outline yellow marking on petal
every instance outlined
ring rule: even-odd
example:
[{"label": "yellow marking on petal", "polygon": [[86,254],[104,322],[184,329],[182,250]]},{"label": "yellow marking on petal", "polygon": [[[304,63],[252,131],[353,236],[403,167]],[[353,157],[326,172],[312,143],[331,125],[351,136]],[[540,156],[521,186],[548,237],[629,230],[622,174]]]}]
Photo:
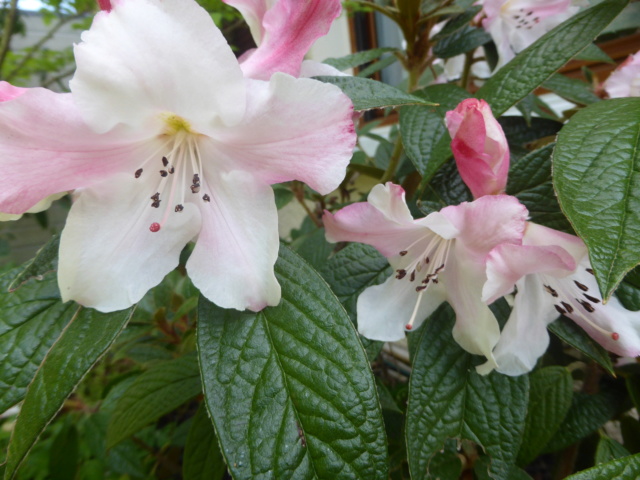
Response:
[{"label": "yellow marking on petal", "polygon": [[181,117],[177,115],[170,113],[164,113],[160,115],[162,119],[166,125],[166,129],[164,133],[167,135],[173,135],[179,132],[192,133],[197,133],[192,130],[191,125],[188,121]]}]

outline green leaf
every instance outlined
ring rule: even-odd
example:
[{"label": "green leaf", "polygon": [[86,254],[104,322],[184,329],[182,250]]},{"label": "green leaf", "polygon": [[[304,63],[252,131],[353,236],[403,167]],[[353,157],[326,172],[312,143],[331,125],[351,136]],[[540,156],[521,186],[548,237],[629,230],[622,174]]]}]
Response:
[{"label": "green leaf", "polygon": [[51,273],[57,270],[57,262],[60,239],[60,235],[55,235],[50,241],[39,250],[34,258],[20,269],[20,273],[16,275],[13,281],[8,288],[11,291],[16,290],[28,280],[35,277],[42,278],[46,273]]},{"label": "green leaf", "polygon": [[618,442],[600,433],[600,438],[596,449],[595,460],[596,465],[604,463],[624,457],[629,456],[630,452],[626,449]]},{"label": "green leaf", "polygon": [[412,478],[418,480],[429,478],[429,462],[436,452],[440,451],[448,438],[466,438],[480,444],[491,458],[490,473],[494,479],[510,480],[509,473],[515,462],[525,424],[529,385],[527,376],[511,377],[494,372],[486,376],[477,375],[474,367],[479,359],[467,353],[454,341],[451,333],[454,322],[453,310],[447,306],[439,308],[426,324],[415,357],[411,374],[406,426],[406,432],[409,466]]},{"label": "green leaf", "polygon": [[398,51],[394,48],[377,48],[364,51],[362,51],[339,58],[328,58],[323,61],[323,63],[327,64],[341,71],[351,68],[357,67],[364,64],[380,58],[383,54]]},{"label": "green leaf", "polygon": [[571,226],[560,210],[553,188],[551,170],[551,155],[555,144],[551,144],[530,153],[513,163],[510,169],[506,191],[510,195],[514,195],[528,208],[531,221],[542,225],[573,234]]},{"label": "green leaf", "polygon": [[596,362],[612,375],[615,375],[609,354],[605,349],[596,342],[581,328],[573,321],[565,317],[561,317],[549,325],[548,329],[564,342],[575,348],[591,359]]},{"label": "green leaf", "polygon": [[204,403],[200,406],[194,417],[187,439],[184,451],[183,466],[183,480],[221,480],[227,470],[211,420],[208,415]]},{"label": "green leaf", "polygon": [[563,422],[553,437],[545,447],[542,453],[555,452],[563,449],[575,443],[598,429],[614,415],[617,407],[617,402],[610,393],[606,392],[591,395],[579,392],[573,395],[572,404]]},{"label": "green leaf", "polygon": [[583,105],[588,105],[594,103],[599,102],[600,98],[595,94],[589,84],[580,80],[570,78],[560,74],[555,74],[543,83],[543,87],[572,102]]},{"label": "green leaf", "polygon": [[55,274],[47,274],[40,280],[34,278],[24,282],[22,288],[8,293],[9,286],[23,268],[19,267],[8,272],[0,278],[0,359],[0,413],[4,411],[22,399],[39,366],[46,354],[78,309],[78,305],[71,303],[61,304]]},{"label": "green leaf", "polygon": [[352,324],[343,308],[320,276],[288,248],[281,246],[275,272],[282,289],[280,306],[267,308],[257,313],[224,310],[201,298],[197,336],[205,400],[216,430],[226,462],[235,480],[259,478],[285,480],[290,478],[387,479],[386,438],[374,380],[365,355]]},{"label": "green leaf", "polygon": [[283,185],[274,185],[273,187],[276,205],[277,209],[279,210],[285,206],[291,201],[293,200],[294,196],[293,192],[287,186]]},{"label": "green leaf", "polygon": [[[590,44],[583,50],[580,53],[573,57],[574,60],[578,60],[594,62],[615,64],[615,61],[611,59],[612,58],[595,44]],[[614,20],[607,29],[616,22]],[[617,18],[621,17],[624,14],[620,14]],[[632,5],[628,5],[627,8],[630,6]]]},{"label": "green leaf", "polygon": [[566,478],[566,480],[637,480],[640,476],[640,454],[635,455],[612,461],[577,473]]},{"label": "green leaf", "polygon": [[324,82],[333,84],[341,88],[346,95],[350,97],[354,105],[354,109],[358,111],[377,108],[394,107],[405,105],[434,105],[417,96],[406,93],[397,88],[381,82],[365,78],[346,76],[319,76],[314,78]]},{"label": "green leaf", "polygon": [[54,439],[50,450],[49,463],[49,475],[47,478],[51,480],[75,480],[78,460],[78,433],[76,427],[72,425],[65,425],[63,429],[58,433]]},{"label": "green leaf", "polygon": [[491,106],[494,114],[497,117],[538,87],[569,60],[593,41],[598,34],[619,14],[628,2],[628,0],[605,0],[575,15],[546,34],[520,53],[491,77],[478,91],[476,97],[485,99]]},{"label": "green leaf", "polygon": [[[325,279],[348,313],[353,323],[357,325],[357,298],[366,288],[383,283],[393,272],[387,260],[375,248],[363,244],[353,243],[341,250],[326,262],[319,272]],[[361,336],[361,340],[370,360],[375,359],[382,348],[383,342],[373,341]]]},{"label": "green leaf", "polygon": [[[491,461],[489,457],[485,456],[481,456],[474,464],[474,473],[476,474],[477,480],[493,480],[488,471]],[[526,472],[516,466],[511,466],[509,469],[507,478],[510,480],[532,480],[532,477]]]},{"label": "green leaf", "polygon": [[132,313],[133,309],[107,314],[88,309],[80,309],[48,352],[29,387],[16,422],[8,449],[7,464],[4,479],[8,480],[13,479],[17,469],[46,426],[50,422],[61,407],[64,401],[75,388],[82,378],[106,351],[124,327]]},{"label": "green leaf", "polygon": [[423,182],[427,182],[451,155],[450,144],[451,140],[444,122],[444,117],[447,111],[453,109],[462,101],[470,96],[468,92],[454,85],[444,84],[429,86],[413,94],[432,102],[437,102],[441,106],[435,107],[414,106],[404,107],[400,110],[400,132],[407,156],[409,157],[418,171],[423,177]]},{"label": "green leaf", "polygon": [[608,299],[626,273],[640,262],[640,98],[623,98],[599,102],[581,110],[571,120],[559,133],[553,158],[554,172],[554,183],[561,207],[588,248],[590,258],[603,298]]},{"label": "green leaf", "polygon": [[451,34],[443,37],[433,46],[433,54],[440,58],[445,59],[454,57],[475,49],[491,41],[491,37],[484,29],[473,27],[468,25],[457,30]]},{"label": "green leaf", "polygon": [[116,444],[132,435],[202,392],[196,355],[187,355],[176,359],[155,364],[136,379],[121,396],[112,415],[107,432],[107,448],[111,448]]},{"label": "green leaf", "polygon": [[324,228],[317,228],[311,232],[298,238],[292,242],[291,247],[300,256],[310,263],[313,268],[319,269],[326,264],[328,258],[336,245],[327,242]]},{"label": "green leaf", "polygon": [[535,459],[556,432],[564,419],[572,402],[572,378],[568,370],[563,367],[547,367],[536,371],[530,375],[530,388],[529,403],[522,443],[518,456],[518,465],[525,466]]},{"label": "green leaf", "polygon": [[455,32],[464,27],[482,10],[482,6],[473,6],[464,12],[449,19],[440,32],[432,37],[432,41],[437,41]]}]

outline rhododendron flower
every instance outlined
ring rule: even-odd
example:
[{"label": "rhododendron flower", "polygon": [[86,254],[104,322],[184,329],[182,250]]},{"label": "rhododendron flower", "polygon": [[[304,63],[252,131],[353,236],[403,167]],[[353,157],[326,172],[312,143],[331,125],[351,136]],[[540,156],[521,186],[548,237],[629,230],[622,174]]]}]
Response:
[{"label": "rhododendron flower", "polygon": [[[62,192],[57,194],[51,195],[43,199],[30,208],[24,213],[39,213],[44,211],[50,208],[53,202],[61,198],[67,194],[67,192]],[[9,214],[0,212],[0,221],[12,221],[20,219],[22,216],[22,214]]]},{"label": "rhododendron flower", "polygon": [[367,288],[357,299],[358,328],[361,334],[373,340],[392,341],[403,338],[405,331],[416,327],[444,301],[448,301],[456,312],[456,321],[453,332],[455,340],[469,353],[485,355],[492,364],[492,350],[499,337],[499,326],[493,314],[481,298],[482,287],[485,282],[485,256],[496,246],[502,243],[520,244],[528,211],[512,196],[487,196],[472,202],[447,207],[424,218],[413,220],[405,201],[405,191],[399,186],[388,183],[373,187],[367,202],[352,204],[333,214],[325,212],[324,219],[328,241],[355,241],[371,245],[388,259],[395,272],[384,284]]},{"label": "rhododendron flower", "polygon": [[445,121],[452,139],[451,146],[460,175],[471,191],[474,197],[478,198],[484,195],[498,194],[505,192],[510,160],[510,154],[507,141],[501,126],[494,117],[488,104],[483,100],[471,98],[463,101],[452,111],[447,111]]},{"label": "rhododendron flower", "polygon": [[276,208],[271,184],[298,178],[323,194],[335,189],[343,178],[355,141],[351,102],[338,88],[309,79],[297,79],[285,74],[274,74],[269,82],[245,79],[236,58],[207,13],[192,0],[128,0],[113,3],[110,12],[100,12],[75,49],[77,70],[70,84],[71,94],[57,94],[41,88],[17,89],[2,81],[0,90],[0,212],[20,214],[51,194],[75,189],[75,199],[61,238],[58,279],[62,297],[106,312],[125,308],[136,302],[178,264],[180,252],[189,241],[197,240],[186,267],[193,282],[207,298],[223,307],[256,310],[280,302],[280,289],[273,272],[279,245]]},{"label": "rhododendron flower", "polygon": [[492,37],[497,48],[499,56],[498,69],[511,60],[516,54],[532,44],[546,33],[575,14],[580,9],[572,4],[572,0],[483,0],[483,10],[486,16],[482,23],[483,27]]},{"label": "rhododendron flower", "polygon": [[607,304],[603,304],[584,243],[577,237],[529,222],[522,245],[504,244],[497,246],[489,255],[487,261],[487,282],[483,290],[483,298],[489,303],[517,288],[513,310],[501,334],[500,339],[493,352],[497,366],[488,362],[480,368],[485,373],[495,367],[499,372],[511,375],[518,375],[530,371],[540,356],[546,351],[549,341],[547,326],[561,314],[576,322],[595,340],[608,350],[622,356],[636,356],[640,354],[640,312],[627,311],[614,296]]},{"label": "rhododendron flower", "polygon": [[631,55],[612,72],[602,86],[610,98],[629,97],[635,97],[640,96],[640,51],[635,54]]},{"label": "rhododendron flower", "polygon": [[283,72],[295,76],[309,77],[319,75],[343,75],[339,71],[328,65],[310,61],[303,61],[306,54],[317,39],[327,34],[333,21],[338,17],[341,11],[341,0],[222,0],[227,4],[232,5],[240,11],[249,27],[257,48],[245,53],[240,60],[242,69],[246,77],[268,80],[274,72]]}]

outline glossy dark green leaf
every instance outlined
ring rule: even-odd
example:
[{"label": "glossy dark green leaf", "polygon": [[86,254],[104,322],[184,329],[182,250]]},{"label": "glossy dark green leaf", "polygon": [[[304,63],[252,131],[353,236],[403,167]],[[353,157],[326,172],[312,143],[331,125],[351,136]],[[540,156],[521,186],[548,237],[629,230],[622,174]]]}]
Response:
[{"label": "glossy dark green leaf", "polygon": [[202,392],[196,355],[187,355],[176,359],[155,364],[139,376],[132,383],[120,397],[111,418],[107,433],[107,449],[111,447],[167,414]]},{"label": "glossy dark green leaf", "polygon": [[21,288],[12,292],[7,291],[15,276],[24,270],[21,266],[8,272],[0,278],[0,353],[0,413],[4,411],[22,399],[42,360],[51,346],[56,340],[79,307],[74,303],[61,304],[55,274],[48,274],[40,279],[25,280]]},{"label": "glossy dark green leaf", "polygon": [[[574,60],[578,60],[595,62],[608,63],[615,64],[615,61],[612,60],[610,56],[597,46],[596,44],[592,43],[574,57]],[[614,20],[607,29],[616,22]],[[616,18],[620,18],[625,13],[623,13]]]},{"label": "glossy dark green leaf", "polygon": [[567,232],[572,234],[572,229],[568,221],[561,211],[553,189],[551,170],[551,155],[555,144],[550,144],[528,154],[512,164],[509,174],[507,186],[507,194],[516,196],[528,209],[531,221],[548,227]]},{"label": "glossy dark green leaf", "polygon": [[453,17],[447,21],[442,30],[432,37],[432,41],[436,41],[453,33],[466,26],[483,8],[480,6],[474,6],[461,13]]},{"label": "glossy dark green leaf", "polygon": [[548,329],[564,342],[575,348],[600,365],[612,375],[614,375],[613,366],[608,352],[596,342],[581,328],[573,321],[565,317],[561,317],[549,325]]},{"label": "glossy dark green leaf", "polygon": [[438,58],[446,59],[454,57],[475,49],[491,41],[491,36],[483,29],[467,25],[449,35],[445,36],[438,41],[433,48],[433,52]]},{"label": "glossy dark green leaf", "polygon": [[125,325],[132,314],[132,309],[108,314],[104,314],[88,309],[80,309],[48,352],[27,390],[26,395],[16,422],[8,450],[7,463],[4,479],[8,480],[13,479],[17,469],[47,424],[51,421],[66,399],[89,370],[106,351]]},{"label": "glossy dark green leaf", "polygon": [[364,64],[378,59],[386,53],[391,53],[397,50],[394,48],[378,48],[362,51],[339,58],[327,58],[322,62],[342,71],[351,68],[357,67]]},{"label": "glossy dark green leaf", "polygon": [[229,469],[235,480],[260,478],[267,479],[387,479],[386,439],[374,379],[352,323],[341,305],[322,278],[288,248],[281,246],[275,272],[282,288],[282,299],[279,306],[267,308],[258,313],[221,309],[202,298],[199,306],[198,345],[205,398]]},{"label": "glossy dark green leaf", "polygon": [[[474,464],[474,471],[477,480],[494,480],[489,473],[491,460],[488,456],[481,456]],[[506,477],[510,480],[532,480],[532,477],[527,472],[516,466],[511,466]]]},{"label": "glossy dark green leaf", "polygon": [[600,99],[593,91],[592,87],[587,83],[580,80],[570,78],[561,74],[555,74],[543,83],[543,87],[572,102],[582,105],[588,105],[600,101]]},{"label": "glossy dark green leaf", "polygon": [[606,0],[587,9],[583,10],[549,32],[519,54],[490,78],[479,90],[475,96],[484,99],[491,105],[494,115],[498,116],[538,87],[575,55],[592,42],[596,37],[622,10],[628,2],[627,0]]},{"label": "glossy dark green leaf", "polygon": [[591,263],[603,297],[608,298],[627,272],[640,262],[640,98],[624,98],[599,102],[579,111],[559,133],[553,158],[554,170],[554,182],[560,204],[578,234],[588,246]]},{"label": "glossy dark green leaf", "polygon": [[509,473],[515,463],[525,425],[529,385],[527,376],[511,377],[494,372],[486,376],[477,375],[474,366],[481,362],[479,358],[464,351],[453,339],[451,332],[454,321],[453,311],[449,306],[439,308],[425,326],[412,367],[406,425],[406,432],[409,466],[412,478],[418,480],[429,478],[429,462],[436,452],[440,451],[448,438],[465,438],[480,444],[491,458],[489,474],[496,480],[510,480]]},{"label": "glossy dark green leaf", "polygon": [[79,458],[78,457],[79,449],[78,432],[74,425],[65,425],[63,429],[58,433],[54,439],[50,450],[49,463],[49,472],[48,479],[53,480],[74,480],[76,476],[76,472]]},{"label": "glossy dark green leaf", "polygon": [[221,480],[227,469],[222,456],[217,438],[210,418],[203,402],[200,406],[193,420],[187,439],[184,452],[183,465],[183,480]]},{"label": "glossy dark green leaf", "polygon": [[600,438],[596,449],[595,460],[596,465],[609,462],[624,457],[629,456],[630,452],[619,443],[603,434],[600,434]]},{"label": "glossy dark green leaf", "polygon": [[573,395],[571,406],[565,418],[556,433],[543,450],[543,453],[559,451],[573,444],[600,428],[604,423],[610,419],[615,412],[617,407],[617,402],[610,393],[605,392],[592,395],[579,392]]},{"label": "glossy dark green leaf", "polygon": [[57,262],[60,239],[60,235],[55,235],[51,240],[40,249],[32,260],[20,268],[20,273],[14,278],[9,287],[9,290],[14,290],[18,288],[28,280],[36,277],[41,278],[45,275],[53,272],[57,270]]},{"label": "glossy dark green leaf", "polygon": [[621,458],[577,473],[566,478],[565,480],[637,480],[640,476],[640,453],[632,456]]},{"label": "glossy dark green leaf", "polygon": [[325,231],[323,228],[318,228],[305,235],[299,237],[291,243],[291,248],[300,256],[310,263],[313,268],[318,269],[322,268],[326,263],[335,246],[326,240]]},{"label": "glossy dark green leaf", "polygon": [[377,108],[394,107],[405,105],[434,105],[417,96],[409,94],[393,86],[377,81],[365,78],[346,76],[319,76],[314,78],[321,81],[333,84],[341,88],[346,95],[350,97],[354,105],[354,109],[358,111]]},{"label": "glossy dark green leaf", "polygon": [[530,390],[529,403],[522,443],[518,456],[518,464],[525,466],[535,459],[554,435],[564,419],[571,405],[573,392],[572,391],[573,380],[568,370],[563,367],[545,367],[530,374]]},{"label": "glossy dark green leaf", "polygon": [[438,103],[438,107],[413,106],[403,107],[400,112],[400,130],[403,143],[407,155],[423,178],[423,182],[428,181],[447,159],[451,157],[450,138],[444,122],[444,117],[447,111],[455,108],[460,102],[469,97],[468,92],[454,85],[443,84],[430,86],[413,93],[427,100]]}]

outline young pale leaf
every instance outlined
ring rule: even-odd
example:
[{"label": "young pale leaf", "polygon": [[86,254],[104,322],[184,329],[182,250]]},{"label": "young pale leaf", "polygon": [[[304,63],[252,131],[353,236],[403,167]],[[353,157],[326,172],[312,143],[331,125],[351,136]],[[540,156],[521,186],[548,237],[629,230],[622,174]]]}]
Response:
[{"label": "young pale leaf", "polygon": [[603,298],[608,299],[626,273],[640,263],[640,98],[621,98],[596,103],[578,112],[559,133],[553,157],[554,174],[553,179],[561,207],[580,236],[588,246],[590,258]]},{"label": "young pale leaf", "polygon": [[208,415],[204,403],[202,403],[195,415],[187,437],[184,453],[183,464],[183,480],[222,480],[227,469],[222,456],[219,445],[211,420]]},{"label": "young pale leaf", "polygon": [[549,325],[548,329],[564,342],[575,348],[591,359],[595,361],[612,375],[615,375],[610,357],[607,351],[594,340],[581,328],[573,321],[565,317],[561,317]]},{"label": "young pale leaf", "polygon": [[394,48],[378,48],[359,52],[338,58],[327,58],[322,62],[342,71],[349,68],[353,68],[380,58],[383,54],[398,51]]},{"label": "young pale leaf", "polygon": [[528,376],[510,377],[494,372],[486,376],[477,375],[474,366],[479,359],[467,353],[454,341],[451,333],[454,322],[454,314],[449,306],[439,308],[425,325],[415,356],[410,380],[406,427],[406,433],[409,467],[412,479],[419,480],[430,478],[429,465],[431,458],[441,450],[447,438],[466,438],[480,444],[491,458],[489,474],[496,480],[509,480],[510,472],[515,463],[524,430],[529,392]]},{"label": "young pale leaf", "polygon": [[196,355],[187,355],[177,359],[155,364],[136,379],[121,396],[112,415],[107,432],[107,449],[111,447],[178,407],[202,392]]},{"label": "young pale leaf", "polygon": [[393,86],[377,81],[365,78],[346,76],[319,76],[314,78],[320,81],[333,84],[341,88],[346,95],[351,99],[354,105],[354,109],[358,111],[378,108],[393,107],[405,105],[435,105],[417,96],[409,94]]},{"label": "young pale leaf", "polygon": [[374,380],[365,355],[352,324],[342,306],[319,275],[288,248],[281,246],[275,272],[282,288],[282,299],[279,306],[267,308],[257,313],[224,310],[201,298],[197,336],[199,355],[205,400],[216,429],[224,457],[235,480],[258,478],[284,480],[292,478],[321,479],[387,479],[386,438]]},{"label": "young pale leaf", "polygon": [[553,189],[551,173],[551,155],[555,144],[551,144],[532,152],[521,158],[511,165],[506,191],[510,195],[514,195],[528,208],[531,221],[542,225],[573,234],[571,226],[561,211]]},{"label": "young pale leaf", "polygon": [[572,379],[568,370],[563,367],[548,367],[535,371],[530,376],[530,390],[529,403],[522,443],[518,456],[518,465],[525,466],[534,460],[553,436],[561,424],[571,404],[572,396]]},{"label": "young pale leaf", "polygon": [[28,389],[14,428],[8,449],[7,462],[4,480],[11,480],[15,476],[17,469],[46,426],[53,418],[65,400],[88,371],[106,351],[124,327],[132,313],[133,309],[107,314],[88,309],[80,309],[48,352]]},{"label": "young pale leaf", "polygon": [[53,343],[57,340],[66,325],[77,312],[79,307],[74,303],[61,304],[55,274],[48,274],[40,279],[25,280],[21,288],[13,292],[7,291],[15,276],[24,270],[21,266],[8,272],[0,278],[0,353],[0,413],[4,411],[22,399],[40,364]]},{"label": "young pale leaf", "polygon": [[549,32],[519,54],[489,79],[478,91],[476,97],[485,99],[491,106],[495,116],[499,116],[539,86],[574,56],[593,41],[598,34],[618,15],[627,4],[629,0],[606,0],[578,13]]},{"label": "young pale leaf", "polygon": [[630,452],[626,449],[618,442],[600,433],[600,438],[596,449],[595,460],[596,465],[604,463],[624,457],[629,456]]},{"label": "young pale leaf", "polygon": [[407,156],[409,157],[418,171],[423,177],[423,182],[429,181],[434,174],[451,155],[450,144],[451,140],[444,122],[444,116],[448,110],[452,110],[462,101],[470,96],[468,92],[454,85],[448,84],[430,86],[414,93],[415,95],[430,101],[439,103],[438,107],[411,106],[403,107],[400,112],[400,132]]},{"label": "young pale leaf", "polygon": [[596,466],[587,470],[582,471],[568,477],[564,480],[592,480],[603,479],[610,480],[637,480],[640,476],[640,453],[632,456],[626,457]]}]

